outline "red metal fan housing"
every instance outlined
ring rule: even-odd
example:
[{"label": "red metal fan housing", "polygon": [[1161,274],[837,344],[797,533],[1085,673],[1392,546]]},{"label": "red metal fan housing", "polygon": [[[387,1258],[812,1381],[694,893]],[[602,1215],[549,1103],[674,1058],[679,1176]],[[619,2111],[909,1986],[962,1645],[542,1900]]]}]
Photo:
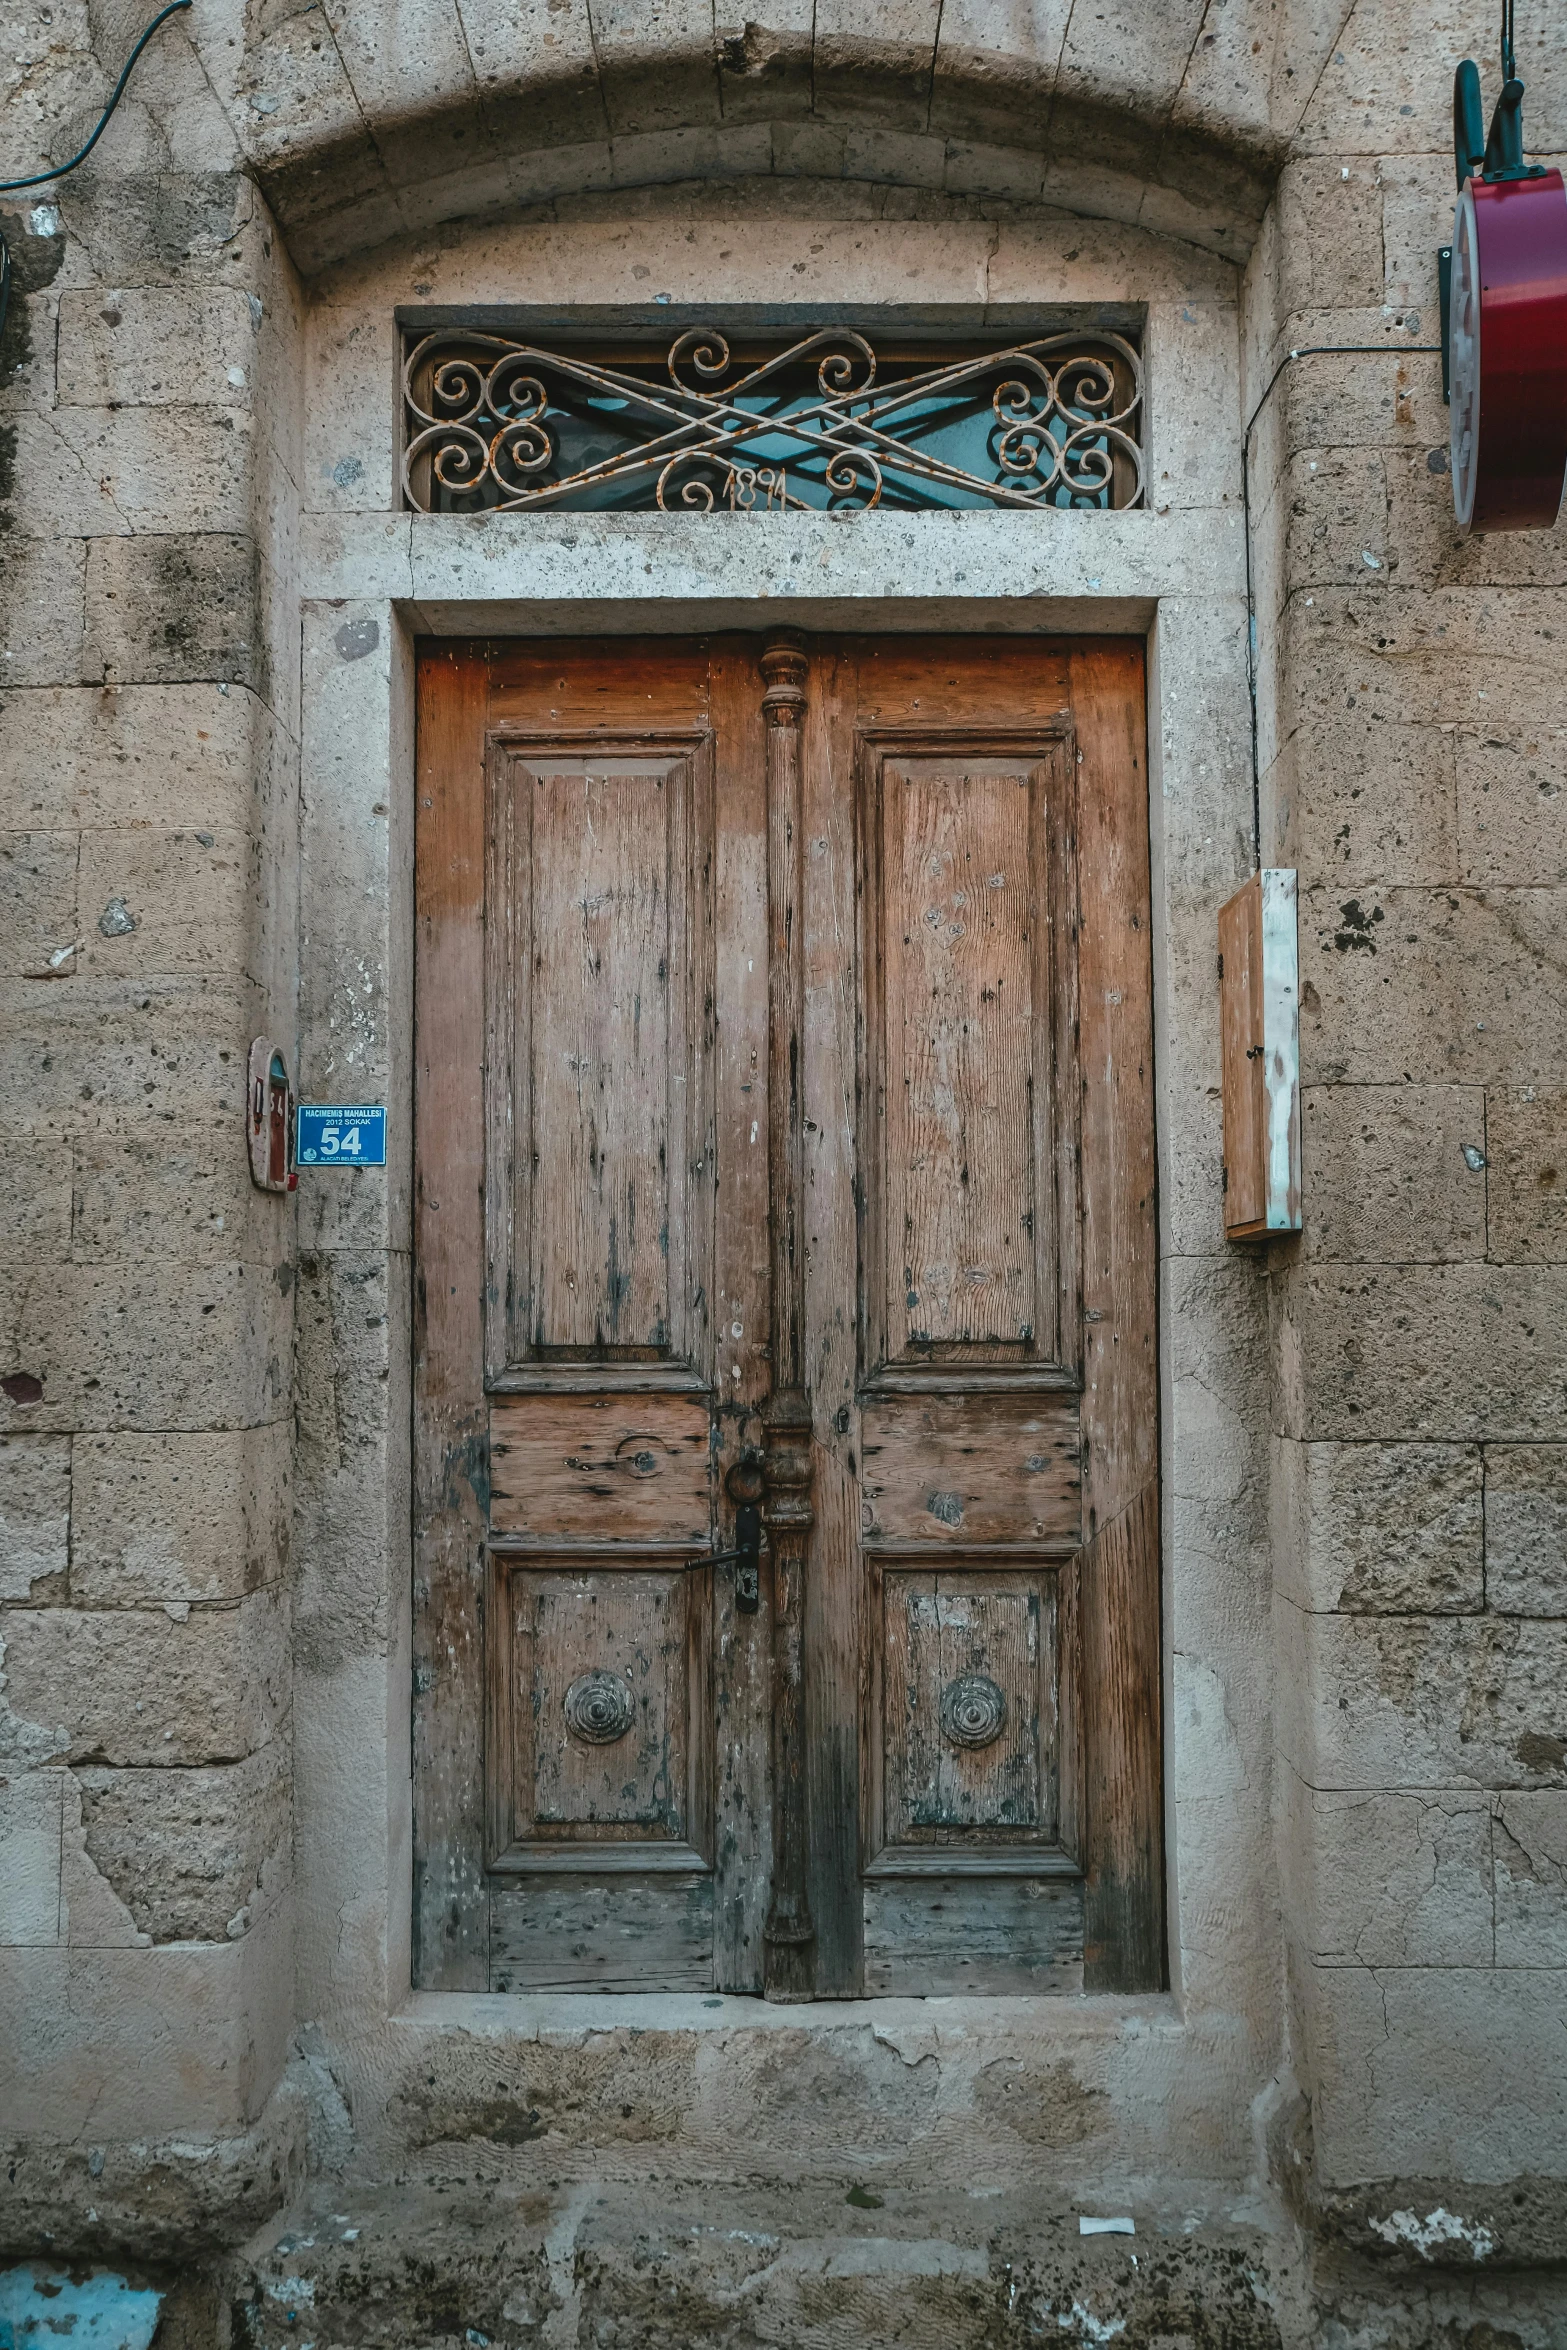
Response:
[{"label": "red metal fan housing", "polygon": [[1553,169],[1537,179],[1468,181],[1459,198],[1454,227],[1450,328],[1452,481],[1456,518],[1463,528],[1487,531],[1551,528],[1558,516],[1567,466],[1567,193],[1561,173]]}]

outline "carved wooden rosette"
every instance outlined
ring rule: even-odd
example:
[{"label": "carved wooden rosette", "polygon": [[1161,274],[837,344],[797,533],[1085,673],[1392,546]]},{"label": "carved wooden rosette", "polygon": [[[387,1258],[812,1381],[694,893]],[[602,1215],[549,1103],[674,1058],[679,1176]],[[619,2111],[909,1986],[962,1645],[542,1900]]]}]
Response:
[{"label": "carved wooden rosette", "polygon": [[801,937],[801,738],[808,661],[799,640],[784,634],[771,640],[759,660],[764,683],[768,811],[769,1032],[768,1148],[769,1152],[773,1391],[764,1412],[765,1519],[771,1555],[775,1637],[772,1730],[774,1842],[771,1904],[765,1928],[765,1992],[772,2001],[802,2001],[814,1997],[814,1929],[807,1892],[806,1777],[803,1671],[804,1582],[812,1532],[812,1415],[804,1387],[803,1111],[800,1068],[804,1010],[803,943]]}]

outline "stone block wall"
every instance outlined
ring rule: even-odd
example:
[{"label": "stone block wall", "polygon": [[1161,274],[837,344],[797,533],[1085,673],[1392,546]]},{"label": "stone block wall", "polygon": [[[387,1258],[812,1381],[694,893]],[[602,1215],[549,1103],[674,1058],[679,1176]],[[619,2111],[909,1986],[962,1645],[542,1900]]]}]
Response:
[{"label": "stone block wall", "polygon": [[[1567,866],[1567,532],[1461,539],[1452,519],[1440,357],[1436,248],[1449,232],[1454,180],[1445,140],[1452,57],[1472,50],[1493,94],[1501,74],[1478,21],[1361,5],[1351,14],[1307,113],[1247,276],[1247,414],[1284,363],[1251,441],[1259,603],[1263,857],[1300,870],[1305,1233],[1273,1254],[1274,1510],[1280,1838],[1296,2068],[1309,2100],[1304,2202],[1374,2251],[1400,2205],[1472,2213],[1520,2260],[1559,2246],[1567,2166],[1567,1880],[1560,1855],[1567,1828],[1567,1299],[1559,1224],[1566,1067],[1560,1011]],[[1545,11],[1520,50],[1531,152],[1557,163],[1567,142],[1567,97]],[[1473,2220],[1448,2256],[1473,2266]],[[1529,2193],[1487,2199],[1486,2190],[1527,2176]],[[1314,345],[1374,346],[1351,356],[1311,354]]]},{"label": "stone block wall", "polygon": [[[58,187],[0,201],[17,271],[0,384],[0,1376],[0,2136],[20,2132],[3,2232],[184,2257],[277,2206],[298,2165],[304,2103],[281,2078],[295,2027],[320,2163],[369,2145],[381,2188],[407,2152],[505,2142],[526,2196],[537,2049],[560,2071],[562,2169],[599,2162],[636,2100],[584,2098],[606,2025],[396,2012],[405,1997],[407,1172],[286,1203],[253,1193],[241,1138],[246,1049],[260,1031],[302,1048],[305,1088],[398,1097],[408,1045],[408,630],[504,591],[513,627],[547,594],[607,592],[591,546],[507,543],[396,513],[394,304],[497,299],[521,223],[535,300],[578,300],[576,229],[639,254],[617,303],[705,299],[732,220],[765,254],[738,299],[773,300],[787,232],[836,299],[1027,307],[1053,265],[1121,269],[1109,300],[1151,301],[1156,512],[1116,519],[1104,562],[1040,563],[1028,595],[1141,597],[1135,534],[1171,515],[1191,572],[1166,576],[1151,640],[1167,1001],[1161,1006],[1171,1664],[1168,1757],[1178,1996],[1145,2013],[1080,2012],[1025,2069],[1017,2192],[1033,2210],[1048,2146],[1065,2198],[1090,2159],[1053,2116],[1089,2096],[1096,2192],[1170,2194],[1169,2131],[1232,2193],[1236,2228],[1281,2244],[1276,2188],[1329,2240],[1395,2263],[1382,2332],[1343,2299],[1325,2341],[1435,2340],[1411,2275],[1561,2260],[1567,2156],[1567,1297],[1567,1061],[1560,1001],[1567,892],[1567,533],[1460,542],[1449,518],[1434,262],[1452,206],[1445,133],[1454,58],[1487,46],[1471,7],[1188,1],[1118,17],[961,4],[785,10],[759,26],[569,0],[508,15],[452,0],[258,7],[214,0],[161,36],[94,163]],[[1238,430],[1267,393],[1248,447],[1257,595],[1260,853],[1301,872],[1306,1232],[1264,1259],[1219,1241],[1212,911],[1251,862],[1241,636]],[[80,144],[141,21],[122,4],[13,10],[0,80],[0,170],[21,173]],[[827,2030],[787,2066],[905,2145],[903,2075],[946,2064],[953,2172],[999,2142],[975,2043],[954,2060],[937,2017],[865,2086]],[[733,2087],[757,2049],[734,2019],[679,2044],[718,2120],[668,2128],[710,2200],[756,2116]],[[1524,26],[1531,143],[1567,150],[1559,9]],[[744,565],[693,536],[686,594],[760,595]],[[487,2086],[430,2129],[406,2108],[470,2073]],[[572,2271],[571,2224],[540,2197],[552,2273]],[[652,565],[626,543],[616,594],[652,596]],[[1243,261],[1242,405],[1233,408],[1233,293]],[[1267,1836],[1267,1725],[1276,1694],[1276,1837]],[[963,593],[1022,592],[1001,561]],[[1511,2337],[1546,2350],[1550,2312]]]},{"label": "stone block wall", "polygon": [[[183,2141],[190,2192],[164,2194],[164,2214],[277,2194],[269,2166],[213,2196],[212,2139],[242,2144],[276,2088],[291,2028],[291,1557],[295,1205],[253,1191],[242,1129],[249,1040],[269,1032],[294,1056],[297,916],[298,669],[293,511],[300,419],[298,283],[187,42],[156,44],[93,166],[0,204],[16,277],[0,368],[0,1145],[8,1176],[0,1266],[0,1902],[0,2108],[57,2143],[12,2177],[8,2228],[125,2198],[132,2237],[157,2238],[145,2149]],[[69,9],[18,12],[0,115],[0,170],[19,175],[69,153],[91,129],[134,32]]]}]

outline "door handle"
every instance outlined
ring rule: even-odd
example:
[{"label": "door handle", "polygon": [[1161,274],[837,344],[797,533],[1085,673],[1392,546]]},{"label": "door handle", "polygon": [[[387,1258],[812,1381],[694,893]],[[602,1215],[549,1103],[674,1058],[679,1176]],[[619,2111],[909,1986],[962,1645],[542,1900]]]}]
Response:
[{"label": "door handle", "polygon": [[694,1568],[730,1564],[735,1565],[735,1605],[738,1613],[757,1614],[760,1606],[760,1557],[763,1529],[760,1505],[763,1488],[761,1464],[756,1457],[748,1454],[732,1465],[725,1479],[726,1496],[735,1506],[735,1541],[732,1547],[699,1555],[688,1563]]}]

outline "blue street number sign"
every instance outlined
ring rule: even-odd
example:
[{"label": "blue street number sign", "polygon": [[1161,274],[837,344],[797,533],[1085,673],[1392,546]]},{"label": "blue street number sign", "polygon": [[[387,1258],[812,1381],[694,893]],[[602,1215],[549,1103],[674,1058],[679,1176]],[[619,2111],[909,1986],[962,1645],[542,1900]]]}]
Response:
[{"label": "blue street number sign", "polygon": [[386,1164],[386,1106],[299,1105],[297,1112],[296,1162],[302,1167],[347,1167]]}]

